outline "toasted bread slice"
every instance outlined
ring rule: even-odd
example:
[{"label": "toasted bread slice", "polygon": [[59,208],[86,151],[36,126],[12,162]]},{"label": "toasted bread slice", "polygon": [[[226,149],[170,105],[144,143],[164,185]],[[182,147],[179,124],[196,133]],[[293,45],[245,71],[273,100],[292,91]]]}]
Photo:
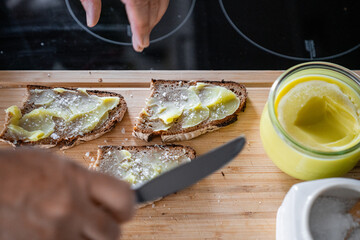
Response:
[{"label": "toasted bread slice", "polygon": [[[42,148],[49,148],[59,146],[63,149],[67,149],[84,142],[92,140],[97,138],[108,132],[114,128],[116,123],[122,120],[123,117],[127,110],[127,105],[122,95],[116,93],[94,90],[86,90],[87,95],[95,95],[99,97],[119,97],[119,103],[112,110],[108,111],[108,117],[102,122],[96,125],[94,129],[86,133],[77,135],[76,131],[72,136],[68,135],[66,130],[60,129],[58,124],[56,122],[54,134],[48,137],[35,141],[27,141],[16,138],[13,134],[11,134],[8,127],[10,123],[11,118],[10,114],[7,114],[3,131],[0,134],[0,140],[8,143],[15,147],[15,146],[32,145]],[[20,109],[22,115],[26,114],[37,108],[31,99],[33,90],[39,90],[54,89],[54,88],[43,86],[29,85],[27,88],[27,95],[25,101]],[[70,88],[64,88],[62,89],[74,91],[74,94],[80,94],[79,90]]]},{"label": "toasted bread slice", "polygon": [[[196,157],[196,153],[194,149],[188,146],[176,145],[161,145],[139,146],[99,146],[98,151],[97,160],[89,165],[89,169],[96,170],[116,177],[129,182],[133,188],[144,183],[149,180],[166,171],[183,163],[189,162]],[[131,155],[124,155],[124,151]]]},{"label": "toasted bread slice", "polygon": [[156,131],[151,127],[153,123],[148,115],[142,111],[138,120],[134,128],[133,135],[146,141],[150,141],[155,136],[161,136],[162,141],[165,142],[182,141],[191,139],[203,134],[213,131],[230,124],[236,121],[238,113],[242,110],[244,111],[246,104],[247,94],[245,86],[236,82],[226,81],[189,81],[167,80],[155,80],[153,79],[151,83],[151,91],[150,98],[160,94],[169,93],[175,89],[186,87],[195,86],[199,83],[203,83],[223,87],[233,92],[241,102],[235,112],[219,120],[206,120],[195,126],[186,128],[182,128],[180,121],[175,121],[173,125],[169,129]]}]

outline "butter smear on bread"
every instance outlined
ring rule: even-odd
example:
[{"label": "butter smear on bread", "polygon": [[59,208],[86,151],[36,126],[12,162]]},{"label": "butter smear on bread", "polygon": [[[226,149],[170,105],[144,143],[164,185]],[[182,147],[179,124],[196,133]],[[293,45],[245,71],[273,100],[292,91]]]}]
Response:
[{"label": "butter smear on bread", "polygon": [[49,137],[55,139],[59,137],[55,132],[61,132],[69,138],[90,132],[107,120],[109,111],[115,108],[119,103],[120,99],[117,97],[99,97],[95,95],[90,95],[83,89],[78,89],[78,91],[59,88],[53,89],[34,89],[30,90],[30,96],[29,103],[33,106],[33,110],[23,115],[18,106],[11,106],[6,111],[11,120],[8,126],[9,132],[14,138],[24,141],[33,142]]},{"label": "butter smear on bread", "polygon": [[130,149],[119,149],[112,147],[107,148],[105,147],[98,156],[98,159],[91,168],[116,177],[128,182],[134,187],[142,184],[175,167],[187,162],[191,161],[187,148],[178,147],[175,151],[174,147],[149,146]]},{"label": "butter smear on bread", "polygon": [[183,129],[196,126],[206,121],[213,121],[222,119],[234,113],[240,107],[240,100],[235,93],[224,87],[199,82],[195,86],[175,88],[161,93],[157,93],[146,101],[146,107],[143,111],[143,114],[152,122],[151,126],[154,131],[168,130],[175,122],[180,122]]}]

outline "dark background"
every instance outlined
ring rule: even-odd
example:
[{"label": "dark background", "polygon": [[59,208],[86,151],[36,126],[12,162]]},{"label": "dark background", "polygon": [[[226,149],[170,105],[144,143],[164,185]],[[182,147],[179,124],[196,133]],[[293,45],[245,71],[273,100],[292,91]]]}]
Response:
[{"label": "dark background", "polygon": [[[89,31],[119,44],[110,43],[99,39],[84,30],[72,17],[64,0],[0,0],[0,70],[45,70],[58,69],[81,70],[123,69],[132,70],[238,70],[246,69],[255,70],[285,69],[301,62],[312,60],[324,60],[340,64],[351,69],[360,69],[360,24],[360,1],[286,0],[271,1],[265,0],[197,0],[191,12],[193,0],[170,0],[170,6],[163,19],[155,29],[151,37],[154,42],[142,53],[135,53],[130,45],[131,34],[121,0],[103,0],[103,10],[99,24]],[[68,0],[70,8],[81,23],[85,25],[85,14],[80,5],[80,0]],[[175,32],[170,34],[176,27],[181,27]]]}]

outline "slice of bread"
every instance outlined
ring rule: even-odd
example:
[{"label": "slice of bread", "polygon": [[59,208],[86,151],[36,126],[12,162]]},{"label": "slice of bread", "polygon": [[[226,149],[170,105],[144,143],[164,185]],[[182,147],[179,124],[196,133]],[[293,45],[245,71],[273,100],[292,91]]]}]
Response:
[{"label": "slice of bread", "polygon": [[236,82],[226,81],[190,81],[168,80],[153,80],[151,82],[151,91],[150,98],[158,94],[163,94],[181,87],[185,87],[196,86],[197,83],[203,83],[223,87],[233,92],[240,99],[240,104],[237,110],[232,114],[222,119],[210,121],[206,120],[195,126],[187,128],[182,128],[181,124],[177,121],[167,130],[154,131],[151,126],[153,121],[143,112],[141,112],[138,120],[134,128],[133,135],[146,141],[150,141],[154,136],[161,136],[162,141],[164,142],[183,141],[191,139],[203,134],[213,131],[237,121],[237,116],[240,111],[244,111],[246,104],[247,94],[245,86]]},{"label": "slice of bread", "polygon": [[[120,101],[118,105],[114,108],[108,112],[108,118],[103,122],[95,127],[92,131],[79,135],[68,136],[64,130],[65,129],[59,129],[57,123],[55,126],[54,137],[50,136],[36,141],[26,141],[18,139],[11,134],[10,133],[8,127],[10,123],[11,117],[9,114],[7,114],[3,131],[0,134],[0,140],[8,143],[15,147],[16,146],[32,145],[37,146],[41,148],[49,148],[57,146],[60,146],[62,150],[70,148],[83,142],[89,141],[97,138],[108,132],[114,128],[116,123],[121,121],[123,117],[127,110],[127,106],[124,97],[121,95],[116,93],[103,91],[93,90],[86,90],[87,94],[91,95],[95,95],[99,97],[118,97]],[[31,90],[35,90],[54,89],[54,88],[44,86],[28,85],[27,88],[27,94],[26,99],[21,108],[20,108],[22,115],[28,113],[37,108],[30,100],[31,98]],[[70,88],[63,88],[63,89],[75,91],[79,93],[79,90]]]},{"label": "slice of bread", "polygon": [[[188,146],[176,145],[171,144],[169,145],[132,146],[99,146],[98,151],[97,160],[89,165],[89,169],[99,171],[116,177],[123,180],[126,180],[126,175],[130,174],[139,175],[138,179],[143,178],[142,182],[134,183],[130,183],[133,188],[144,183],[162,173],[185,162],[191,161],[196,157],[196,153],[194,149]],[[120,160],[117,158],[117,154],[122,150],[126,150],[131,154],[131,158]],[[158,164],[162,164],[163,170],[157,172],[156,176],[153,176],[154,169],[156,169]],[[140,206],[142,207],[151,203],[149,203]],[[155,167],[151,164],[151,163],[155,163]],[[128,164],[123,166],[122,163]],[[135,165],[131,165],[132,162]],[[129,167],[129,162],[131,167]]]}]

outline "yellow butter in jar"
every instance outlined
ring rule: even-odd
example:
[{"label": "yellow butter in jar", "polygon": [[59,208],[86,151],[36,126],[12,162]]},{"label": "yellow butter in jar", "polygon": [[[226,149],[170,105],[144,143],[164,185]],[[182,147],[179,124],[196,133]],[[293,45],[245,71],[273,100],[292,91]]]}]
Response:
[{"label": "yellow butter in jar", "polygon": [[293,67],[280,76],[271,89],[268,101],[263,111],[260,124],[260,132],[262,141],[267,154],[278,167],[288,174],[299,179],[308,180],[329,177],[334,177],[342,175],[354,167],[360,157],[360,118],[360,94],[359,77],[349,70],[334,64],[322,62],[310,62]]}]

